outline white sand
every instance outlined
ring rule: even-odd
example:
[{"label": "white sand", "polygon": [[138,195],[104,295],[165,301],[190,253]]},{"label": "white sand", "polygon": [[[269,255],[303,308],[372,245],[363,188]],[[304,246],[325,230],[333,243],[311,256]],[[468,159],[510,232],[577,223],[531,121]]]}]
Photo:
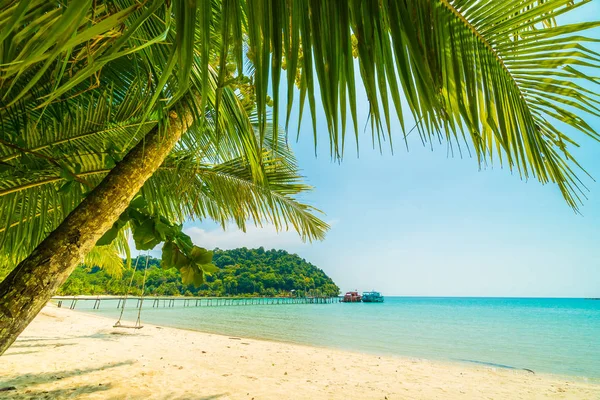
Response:
[{"label": "white sand", "polygon": [[0,393],[0,398],[25,399],[246,399],[492,399],[600,399],[600,385],[562,377],[474,366],[392,357],[385,357],[298,345],[223,336],[147,325],[141,330],[112,329],[113,320],[48,306],[24,332],[19,339],[0,359],[0,387],[14,386],[18,389]]}]

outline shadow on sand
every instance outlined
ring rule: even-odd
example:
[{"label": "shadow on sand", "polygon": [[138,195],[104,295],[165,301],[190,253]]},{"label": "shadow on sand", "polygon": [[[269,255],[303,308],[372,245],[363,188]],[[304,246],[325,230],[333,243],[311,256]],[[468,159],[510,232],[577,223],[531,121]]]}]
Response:
[{"label": "shadow on sand", "polygon": [[33,350],[31,351],[12,352],[7,352],[2,355],[2,357],[5,357],[17,355],[23,355],[28,354],[37,353],[40,351]]},{"label": "shadow on sand", "polygon": [[49,341],[61,340],[64,340],[64,337],[54,337],[56,338],[48,337],[27,337],[23,338],[19,337],[14,343],[11,347],[16,345],[15,344],[30,342]]},{"label": "shadow on sand", "polygon": [[[54,337],[51,338],[47,337],[42,337],[38,338],[34,337],[26,337],[17,339],[11,347],[11,348],[18,347],[42,347],[46,345],[43,344],[37,344],[27,345],[22,343],[54,341],[58,342],[65,341],[83,339],[117,340],[119,337],[126,336],[150,336],[139,332],[134,333],[125,331],[121,331],[114,329],[110,330],[102,330],[89,335]],[[48,344],[47,346],[52,346],[57,344]]]},{"label": "shadow on sand", "polygon": [[[6,357],[10,356],[27,354],[36,353],[47,348],[57,348],[59,347],[75,345],[75,343],[46,343],[26,344],[22,344],[18,342],[14,342],[11,346],[6,353],[1,356]],[[22,349],[24,351],[18,351]]]},{"label": "shadow on sand", "polygon": [[[86,397],[93,393],[110,391],[113,387],[111,382],[98,382],[98,384],[71,384],[64,382],[63,387],[55,389],[48,389],[48,385],[71,377],[84,375],[103,370],[137,364],[134,360],[119,362],[109,363],[90,368],[80,368],[67,371],[58,371],[30,374],[23,374],[8,380],[0,379],[0,399],[14,399],[18,400],[31,399],[74,399]],[[221,393],[210,395],[198,395],[173,397],[172,395],[151,397],[152,399],[161,400],[217,400],[229,394]],[[147,393],[138,395],[134,392],[128,394],[128,400],[140,400],[149,398]],[[110,396],[110,392],[99,395],[103,398],[111,400],[121,400],[123,395],[115,396]],[[35,387],[44,384],[45,388]],[[2,391],[3,388],[12,390]]]},{"label": "shadow on sand", "polygon": [[21,344],[18,342],[16,342],[10,346],[11,349],[18,348],[30,348],[51,347],[58,347],[74,345],[76,343],[50,343],[28,344]]},{"label": "shadow on sand", "polygon": [[[136,364],[133,360],[126,361],[101,365],[91,368],[79,369],[75,369],[68,371],[57,371],[32,374],[23,374],[17,377],[7,380],[0,380],[0,388],[10,387],[14,386],[17,390],[4,392],[0,392],[0,398],[9,394],[9,398],[20,398],[15,395],[31,395],[31,397],[36,398],[33,394],[35,393],[42,398],[63,398],[61,397],[48,397],[40,391],[36,391],[32,387],[39,384],[49,383],[70,377],[83,375],[97,371]],[[64,389],[76,393],[80,392],[80,385]],[[98,387],[102,388],[102,383],[99,383]]]},{"label": "shadow on sand", "polygon": [[8,398],[17,400],[34,399],[72,399],[77,398],[78,395],[88,394],[108,390],[112,387],[109,385],[96,386],[92,385],[80,385],[75,387],[43,391],[23,389],[24,390],[16,390],[5,392],[0,392],[0,399]]},{"label": "shadow on sand", "polygon": [[[231,393],[222,393],[218,394],[205,396],[191,395],[187,395],[176,397],[170,395],[161,397],[162,396],[151,397],[151,399],[156,400],[217,400],[229,395]],[[130,394],[129,400],[143,400],[148,399],[148,395],[140,396],[139,397],[134,394]],[[121,400],[121,397],[111,397],[110,400]]]}]

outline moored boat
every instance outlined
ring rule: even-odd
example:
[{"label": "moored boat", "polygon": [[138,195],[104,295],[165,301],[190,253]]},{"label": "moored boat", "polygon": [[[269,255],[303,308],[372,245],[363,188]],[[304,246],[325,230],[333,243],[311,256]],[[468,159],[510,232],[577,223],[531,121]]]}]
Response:
[{"label": "moored boat", "polygon": [[380,293],[375,291],[370,291],[372,292],[363,292],[362,297],[362,302],[369,303],[381,303],[384,301],[384,297]]},{"label": "moored boat", "polygon": [[347,291],[342,300],[342,302],[361,302],[361,295],[357,292],[359,291],[349,291],[348,293]]}]

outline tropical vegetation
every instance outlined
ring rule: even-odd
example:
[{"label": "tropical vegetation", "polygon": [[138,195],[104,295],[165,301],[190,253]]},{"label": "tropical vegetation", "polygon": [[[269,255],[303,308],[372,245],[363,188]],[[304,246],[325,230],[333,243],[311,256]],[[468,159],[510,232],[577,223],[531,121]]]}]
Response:
[{"label": "tropical vegetation", "polygon": [[143,256],[132,259],[133,268],[124,270],[122,275],[116,276],[112,275],[102,268],[93,265],[77,267],[57,293],[61,295],[142,295],[151,296],[155,295],[212,296],[335,296],[339,295],[339,287],[320,269],[295,254],[291,254],[283,250],[266,250],[262,247],[255,249],[242,248],[230,250],[214,250],[213,262],[218,269],[206,276],[205,282],[198,286],[183,283],[179,271],[172,268],[161,268],[159,259]]},{"label": "tropical vegetation", "polygon": [[[209,252],[193,243],[181,231],[180,224],[187,218],[233,220],[239,225],[267,220],[282,228],[290,225],[309,240],[322,238],[326,228],[309,207],[295,200],[300,191],[297,170],[287,168],[282,160],[280,124],[288,128],[293,104],[309,109],[316,138],[317,105],[325,115],[332,157],[342,159],[349,129],[358,135],[356,80],[362,80],[369,103],[369,121],[374,143],[406,138],[414,129],[424,143],[445,140],[451,153],[474,155],[481,165],[501,164],[522,177],[556,184],[569,205],[577,210],[585,190],[575,173],[579,166],[570,153],[576,142],[564,129],[599,139],[589,120],[600,115],[598,91],[587,87],[598,84],[599,55],[586,46],[599,40],[583,33],[600,25],[599,21],[559,25],[555,19],[585,4],[587,0],[520,0],[498,1],[462,0],[354,0],[332,1],[310,0],[105,0],[26,1],[8,0],[0,8],[0,147],[0,261],[10,273],[0,284],[0,355],[5,350],[90,252],[99,260],[126,250],[123,238],[130,231],[142,249],[164,241],[163,257],[193,283],[200,283],[213,266]],[[394,138],[390,130],[392,116],[399,118],[403,133]],[[238,175],[223,178],[223,171],[243,171],[245,190],[240,190]]]}]

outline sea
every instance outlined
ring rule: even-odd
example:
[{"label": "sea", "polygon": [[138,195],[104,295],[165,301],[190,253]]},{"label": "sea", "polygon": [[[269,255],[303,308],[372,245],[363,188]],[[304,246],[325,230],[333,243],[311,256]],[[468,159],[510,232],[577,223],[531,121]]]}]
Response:
[{"label": "sea", "polygon": [[[489,298],[391,297],[387,296],[384,303],[351,303],[221,306],[184,307],[181,300],[172,308],[152,308],[152,300],[145,301],[141,314],[142,323],[182,328],[232,336],[280,341],[384,355],[390,355],[484,365],[494,367],[573,376],[600,383],[600,300],[555,298]],[[94,301],[79,301],[76,310],[116,318],[119,314],[116,301],[102,301],[100,310],[92,310]],[[123,319],[133,321],[137,318],[136,300],[128,300]]]}]

